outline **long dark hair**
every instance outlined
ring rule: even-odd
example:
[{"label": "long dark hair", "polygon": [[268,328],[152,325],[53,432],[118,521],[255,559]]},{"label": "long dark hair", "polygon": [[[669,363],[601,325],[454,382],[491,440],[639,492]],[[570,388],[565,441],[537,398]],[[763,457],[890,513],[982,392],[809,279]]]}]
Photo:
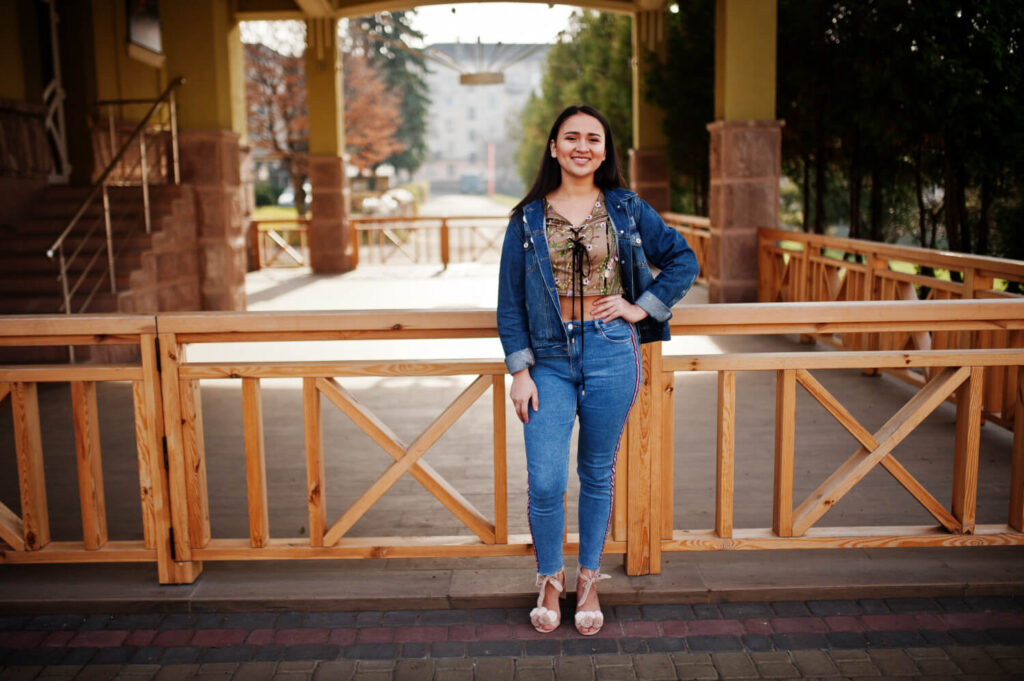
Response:
[{"label": "long dark hair", "polygon": [[625,182],[622,176],[610,126],[606,118],[597,110],[589,105],[579,104],[569,106],[561,112],[554,122],[543,149],[540,167],[533,184],[525,196],[511,211],[512,216],[520,213],[524,207],[535,200],[545,196],[561,185],[561,168],[557,160],[550,155],[550,145],[557,137],[559,129],[566,119],[580,113],[591,116],[600,122],[604,130],[606,158],[598,168],[594,176],[595,185],[602,190],[624,187]]}]

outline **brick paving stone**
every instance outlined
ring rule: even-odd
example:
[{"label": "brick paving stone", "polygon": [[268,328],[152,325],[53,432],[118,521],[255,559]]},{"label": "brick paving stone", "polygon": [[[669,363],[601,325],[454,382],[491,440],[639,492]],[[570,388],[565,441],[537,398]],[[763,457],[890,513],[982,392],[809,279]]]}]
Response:
[{"label": "brick paving stone", "polygon": [[[476,625],[455,625],[448,627],[448,640],[455,640],[466,641],[475,639]],[[539,633],[534,631],[532,626],[527,625],[532,632]],[[546,635],[557,635],[558,632],[554,632]]]},{"label": "brick paving stone", "polygon": [[0,631],[15,630],[20,630],[26,628],[28,624],[33,618],[31,615],[0,615]]},{"label": "brick paving stone", "polygon": [[744,629],[747,633],[766,635],[772,633],[772,629],[769,619],[752,618],[742,619],[742,622]]},{"label": "brick paving stone", "polygon": [[115,629],[135,630],[140,629],[157,629],[164,616],[163,614],[149,613],[136,613],[132,614],[127,614],[113,615],[108,624],[108,628]]},{"label": "brick paving stone", "polygon": [[[915,667],[919,670],[918,675],[953,675],[962,672],[976,673],[978,671],[969,667],[963,668],[951,659],[924,659],[916,661]],[[883,673],[886,673],[886,669],[882,668]]]},{"label": "brick paving stone", "polygon": [[946,629],[947,627],[943,618],[941,615],[932,613],[914,615],[913,617],[916,623],[915,629],[920,631],[931,630],[937,631]]},{"label": "brick paving stone", "polygon": [[881,676],[881,672],[876,665],[869,661],[861,660],[837,660],[837,664],[842,675],[848,677],[874,677]]},{"label": "brick paving stone", "polygon": [[475,677],[483,681],[513,681],[515,670],[514,660],[511,658],[485,658],[475,660]]},{"label": "brick paving stone", "polygon": [[912,647],[903,649],[908,656],[915,660],[919,659],[936,658],[948,659],[949,655],[944,649],[936,647]]},{"label": "brick paving stone", "polygon": [[624,654],[643,654],[651,652],[646,639],[630,637],[623,637],[618,640],[620,650]]},{"label": "brick paving stone", "polygon": [[26,666],[24,667],[7,667],[0,670],[0,681],[30,681],[36,678],[43,666]]},{"label": "brick paving stone", "polygon": [[[78,630],[85,621],[86,617],[82,615],[66,614],[56,614],[54,615],[40,615],[27,618],[29,619],[16,629],[22,630],[38,630],[45,631]],[[7,627],[0,627],[0,630],[7,629]]]},{"label": "brick paving stone", "polygon": [[691,636],[686,639],[686,643],[690,650],[697,652],[716,652],[739,651],[743,649],[742,643],[738,637],[734,636],[726,636],[710,635],[708,636]]},{"label": "brick paving stone", "polygon": [[417,642],[415,643],[405,643],[400,645],[400,658],[428,658],[430,650],[428,642]]},{"label": "brick paving stone", "polygon": [[47,666],[42,669],[39,676],[40,678],[53,677],[73,677],[82,669],[82,665],[65,665],[61,665]]},{"label": "brick paving stone", "polygon": [[544,668],[517,668],[515,677],[516,681],[555,681],[554,669]]},{"label": "brick paving stone", "polygon": [[195,633],[190,629],[172,629],[170,630],[160,630],[156,635],[152,641],[153,645],[165,647],[176,647],[187,646]]},{"label": "brick paving stone", "polygon": [[622,630],[626,636],[637,637],[656,637],[660,635],[658,624],[656,622],[634,621],[622,622]]},{"label": "brick paving stone", "polygon": [[249,633],[247,630],[239,629],[208,629],[196,631],[191,641],[191,645],[202,647],[238,646],[244,643]]},{"label": "brick paving stone", "polygon": [[263,646],[272,644],[277,630],[272,629],[257,629],[250,631],[246,639],[245,643],[249,645],[259,646]]},{"label": "brick paving stone", "polygon": [[698,620],[687,622],[687,630],[689,635],[702,635],[706,636],[717,635],[726,635],[739,636],[746,633],[743,624],[735,620],[711,619],[706,620]]},{"label": "brick paving stone", "polygon": [[594,656],[593,662],[596,667],[613,666],[633,666],[634,662],[632,655],[622,654],[600,654]]},{"label": "brick paving stone", "polygon": [[[295,661],[308,660],[335,660],[341,655],[342,647],[328,644],[308,644],[306,645],[285,646],[284,649],[283,659]],[[393,657],[397,656],[397,652],[391,656]]]},{"label": "brick paving stone", "polygon": [[194,676],[198,668],[197,664],[164,664],[153,681],[184,681],[191,680]]},{"label": "brick paving stone", "polygon": [[435,660],[435,668],[441,670],[455,670],[453,669],[463,670],[467,669],[472,670],[473,666],[473,660],[463,656],[455,658],[448,658]]},{"label": "brick paving stone", "polygon": [[870,631],[909,631],[918,629],[918,624],[914,616],[908,615],[864,615],[860,619],[864,624],[866,629]]},{"label": "brick paving stone", "polygon": [[240,665],[239,663],[201,663],[199,668],[197,674],[201,675],[223,673],[232,673],[236,672]]},{"label": "brick paving stone", "polygon": [[854,632],[829,632],[825,636],[831,648],[836,649],[864,649],[867,645],[867,640],[863,634]]},{"label": "brick paving stone", "polygon": [[55,648],[37,648],[14,651],[7,657],[7,664],[21,666],[43,666],[61,664],[65,658],[65,649]]},{"label": "brick paving stone", "polygon": [[595,671],[592,663],[590,657],[563,657],[555,659],[555,675],[558,681],[593,681],[595,675]]},{"label": "brick paving stone", "polygon": [[712,664],[708,663],[696,663],[694,664],[676,664],[676,671],[678,679],[685,681],[695,680],[716,679],[720,678],[718,672]]},{"label": "brick paving stone", "polygon": [[793,633],[826,633],[830,628],[824,619],[816,617],[798,617],[796,618],[775,618],[770,620],[769,623],[773,632],[782,634]]},{"label": "brick paving stone", "polygon": [[745,619],[749,618],[764,619],[769,619],[775,616],[770,605],[765,603],[751,602],[744,603],[723,603],[719,605],[719,609],[724,617],[734,619]]},{"label": "brick paving stone", "polygon": [[472,621],[468,611],[464,610],[427,610],[420,613],[419,623],[426,625],[453,625],[468,624]]},{"label": "brick paving stone", "polygon": [[872,661],[880,670],[884,675],[904,675],[917,673],[918,668],[913,659],[902,650],[890,649],[883,650],[867,650]]},{"label": "brick paving stone", "polygon": [[789,617],[810,616],[810,612],[805,601],[777,601],[769,604],[775,615],[781,617]]},{"label": "brick paving stone", "polygon": [[962,597],[938,597],[934,599],[942,609],[945,612],[966,612],[970,610],[970,606],[966,603]]},{"label": "brick paving stone", "polygon": [[641,608],[639,606],[621,605],[610,609],[611,611],[611,615],[614,620],[622,622],[640,620],[642,616]]},{"label": "brick paving stone", "polygon": [[[39,645],[45,647],[66,647],[69,642],[77,635],[77,632],[71,631],[56,631],[48,633],[45,638],[41,641]],[[126,641],[125,645],[130,645]]]},{"label": "brick paving stone", "polygon": [[[246,662],[240,664],[232,681],[270,681],[276,669],[276,663],[272,662]],[[340,681],[347,681],[347,677],[339,675],[334,677]]]},{"label": "brick paving stone", "polygon": [[982,649],[994,659],[1020,658],[1024,658],[1024,646],[987,646]]},{"label": "brick paving stone", "polygon": [[[367,671],[357,670],[353,677],[353,681],[391,681],[391,671],[375,670]],[[282,676],[281,675],[275,676],[275,681],[276,681]],[[281,681],[285,681],[283,678]]]},{"label": "brick paving stone", "polygon": [[465,654],[465,644],[461,642],[451,641],[439,641],[430,643],[430,654],[432,658],[462,658]]},{"label": "brick paving stone", "polygon": [[911,613],[915,614],[924,613],[937,613],[942,612],[942,608],[936,600],[931,598],[919,598],[906,597],[902,598],[897,598],[885,599],[893,613]]},{"label": "brick paving stone", "polygon": [[861,609],[855,602],[839,600],[819,600],[815,601],[808,601],[807,606],[811,613],[817,616],[855,616],[861,614]]},{"label": "brick paving stone", "polygon": [[[418,622],[419,612],[412,610],[402,610],[398,611],[387,611],[382,614],[381,624],[387,626],[410,626],[414,625]],[[349,613],[352,617],[352,623],[348,624],[339,624],[334,626],[352,626],[355,622],[355,618],[354,614]]]},{"label": "brick paving stone", "polygon": [[113,617],[109,615],[94,614],[92,615],[88,615],[80,626],[80,630],[98,630],[107,628]]},{"label": "brick paving stone", "polygon": [[403,659],[396,662],[392,678],[396,681],[432,681],[434,674],[434,665],[432,661],[428,660],[407,660]]},{"label": "brick paving stone", "polygon": [[957,645],[966,646],[980,646],[992,644],[993,640],[985,631],[966,629],[952,630],[947,632]]},{"label": "brick paving stone", "polygon": [[745,634],[741,639],[745,649],[749,651],[771,651],[774,647],[774,643],[770,635],[752,634]]},{"label": "brick paving stone", "polygon": [[[330,661],[320,662],[317,666],[313,676],[314,681],[348,681],[354,673],[357,665],[354,661],[348,660],[338,660],[336,661]],[[234,681],[242,681],[239,678]]]},{"label": "brick paving stone", "polygon": [[[276,644],[286,646],[291,645],[314,644],[327,643],[331,631],[327,629],[297,628],[291,629],[280,629],[275,632],[274,641]],[[361,630],[361,632],[372,630]]]},{"label": "brick paving stone", "polygon": [[561,640],[530,640],[523,642],[523,655],[531,657],[546,657],[561,655]]},{"label": "brick paving stone", "polygon": [[789,653],[793,663],[802,674],[807,677],[820,677],[837,676],[839,672],[838,668],[828,653],[820,650],[796,650]]},{"label": "brick paving stone", "polygon": [[[676,636],[680,637],[685,636],[689,633],[687,622],[679,620],[663,620],[660,624],[663,635],[668,636]],[[623,626],[627,625],[623,622]]]},{"label": "brick paving stone", "polygon": [[256,647],[254,650],[252,661],[256,662],[267,661],[277,661],[282,659],[285,654],[285,646],[272,644]]},{"label": "brick paving stone", "polygon": [[656,621],[669,620],[693,620],[695,617],[693,610],[689,605],[645,605],[641,608],[643,619]]},{"label": "brick paving stone", "polygon": [[974,610],[981,611],[1003,612],[1024,610],[1024,604],[1019,600],[1009,596],[977,596],[975,597],[965,597],[964,600],[967,605]]},{"label": "brick paving stone", "polygon": [[111,664],[84,667],[76,677],[76,681],[110,681],[120,670],[120,665]]},{"label": "brick paving stone", "polygon": [[692,608],[696,619],[716,619],[722,617],[722,613],[716,604],[710,604],[704,603],[702,604],[694,604]]},{"label": "brick paving stone", "polygon": [[355,642],[358,634],[359,630],[354,628],[343,628],[339,629],[331,629],[328,636],[328,643],[333,645],[345,646]]},{"label": "brick paving stone", "polygon": [[238,663],[252,661],[254,650],[251,646],[233,645],[231,646],[216,647],[206,648],[200,652],[199,663]]},{"label": "brick paving stone", "polygon": [[1019,628],[1000,628],[988,630],[989,635],[997,644],[1008,645],[1024,645],[1024,627]]},{"label": "brick paving stone", "polygon": [[230,613],[224,616],[222,624],[225,628],[253,630],[256,629],[274,629],[278,617],[277,613]]},{"label": "brick paving stone", "polygon": [[355,613],[341,611],[343,612],[315,612],[305,613],[301,624],[302,627],[316,628],[335,628],[350,627],[356,625],[356,617]]},{"label": "brick paving stone", "polygon": [[291,612],[284,612],[279,614],[274,625],[275,628],[284,629],[298,628],[302,626],[306,613],[293,611]]},{"label": "brick paving stone", "polygon": [[516,657],[520,655],[522,651],[522,644],[518,641],[511,640],[507,641],[470,641],[467,646],[468,654],[473,657]]},{"label": "brick paving stone", "polygon": [[511,640],[514,636],[514,629],[511,625],[505,624],[481,624],[476,627],[476,638],[479,640]]},{"label": "brick paving stone", "polygon": [[[674,637],[659,637],[657,638],[646,639],[647,645],[651,652],[657,653],[660,652],[684,652],[687,648],[687,640],[682,638]],[[714,637],[706,637],[709,638],[716,638]]]},{"label": "brick paving stone", "polygon": [[755,664],[749,654],[745,652],[732,652],[728,653],[716,653],[711,656],[713,664],[723,678],[756,678],[758,674]]},{"label": "brick paving stone", "polygon": [[880,599],[861,599],[857,601],[864,614],[889,614],[893,612],[886,600]]},{"label": "brick paving stone", "polygon": [[121,665],[129,662],[133,650],[125,648],[99,648],[90,662],[91,665],[104,664]]},{"label": "brick paving stone", "polygon": [[919,647],[924,644],[924,640],[918,632],[914,631],[874,631],[865,633],[865,637],[868,641],[869,647],[878,648],[898,648]]},{"label": "brick paving stone", "polygon": [[159,662],[164,652],[164,648],[154,647],[143,647],[135,649],[129,661],[132,664],[151,664]]},{"label": "brick paving stone", "polygon": [[[394,641],[395,633],[395,628],[391,627],[370,627],[357,629],[357,640],[361,643],[388,643]],[[324,640],[328,640],[326,636]]]},{"label": "brick paving stone", "polygon": [[61,663],[63,665],[83,665],[89,663],[95,654],[96,649],[90,648],[75,648],[73,649],[68,649]]},{"label": "brick paving stone", "polygon": [[200,651],[198,648],[188,647],[167,648],[160,660],[161,665],[179,665],[186,664],[190,665],[196,662]]},{"label": "brick paving stone", "polygon": [[[513,622],[513,613],[518,620],[519,610],[495,609],[472,609],[468,611],[471,622],[478,624],[507,624]],[[526,613],[526,619],[528,619],[528,613]]]},{"label": "brick paving stone", "polygon": [[538,656],[536,657],[523,657],[515,658],[516,669],[523,669],[527,668],[532,669],[552,669],[553,665],[553,659],[550,657],[547,658]]},{"label": "brick paving stone", "polygon": [[39,645],[46,639],[49,634],[47,631],[10,631],[6,632],[0,632],[0,647],[7,648],[24,648],[35,647]]},{"label": "brick paving stone", "polygon": [[618,646],[616,640],[592,638],[584,638],[567,639],[562,641],[562,646],[563,654],[567,656],[578,656],[610,653],[614,654],[619,652]]},{"label": "brick paving stone", "polygon": [[392,671],[395,665],[395,660],[390,660],[381,659],[379,660],[360,660],[357,664],[357,671],[370,670],[383,670]]},{"label": "brick paving stone", "polygon": [[798,678],[799,671],[790,661],[784,662],[765,662],[758,665],[758,671],[762,678],[768,679],[789,678]]},{"label": "brick paving stone", "polygon": [[659,679],[676,679],[676,666],[672,664],[672,658],[667,653],[661,652],[652,652],[645,655],[636,655],[634,658],[634,667],[639,677],[645,681]]},{"label": "brick paving stone", "polygon": [[772,652],[766,652],[750,653],[751,660],[758,664],[769,662],[787,662],[792,659],[790,653],[783,651],[776,651]]},{"label": "brick paving stone", "polygon": [[998,660],[998,663],[1005,672],[1024,676],[1024,658],[1005,658]]},{"label": "brick paving stone", "polygon": [[595,674],[597,681],[637,681],[638,678],[637,673],[632,667],[606,667],[596,669]]},{"label": "brick paving stone", "polygon": [[396,656],[397,650],[397,646],[391,643],[357,643],[345,648],[343,654],[346,659],[371,660],[393,660]]},{"label": "brick paving stone", "polygon": [[825,635],[817,633],[794,633],[792,634],[773,634],[771,638],[776,648],[782,650],[795,650],[824,649],[829,647],[829,642]]},{"label": "brick paving stone", "polygon": [[141,647],[151,645],[158,631],[154,629],[142,629],[140,630],[131,630],[124,642],[124,646],[135,647]]},{"label": "brick paving stone", "polygon": [[945,631],[936,631],[924,630],[919,632],[924,640],[926,645],[936,647],[953,646],[957,644],[952,637]]}]

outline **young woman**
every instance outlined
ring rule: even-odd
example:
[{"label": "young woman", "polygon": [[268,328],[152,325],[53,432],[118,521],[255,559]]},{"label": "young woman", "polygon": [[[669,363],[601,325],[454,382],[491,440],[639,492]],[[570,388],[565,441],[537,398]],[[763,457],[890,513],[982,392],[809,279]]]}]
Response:
[{"label": "young woman", "polygon": [[[634,193],[625,189],[608,121],[594,108],[579,104],[565,109],[553,123],[536,180],[524,199],[513,209],[502,248],[497,319],[507,367],[513,377],[510,396],[524,429],[528,475],[529,518],[538,568],[538,603],[530,616],[533,627],[545,634],[560,624],[559,597],[565,595],[562,541],[565,522],[563,500],[567,486],[571,431],[578,416],[577,470],[580,481],[576,629],[583,635],[595,635],[604,624],[594,583],[610,577],[598,571],[610,518],[616,455],[621,433],[641,381],[639,343],[669,339],[670,308],[686,293],[699,272],[694,254],[680,234],[666,226],[658,214]],[[653,277],[648,262],[661,270]]]}]

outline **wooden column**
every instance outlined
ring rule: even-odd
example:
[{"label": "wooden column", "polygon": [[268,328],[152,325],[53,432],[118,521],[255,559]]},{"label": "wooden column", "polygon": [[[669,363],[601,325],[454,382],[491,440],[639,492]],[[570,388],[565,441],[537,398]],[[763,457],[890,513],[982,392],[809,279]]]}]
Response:
[{"label": "wooden column", "polygon": [[20,489],[22,526],[25,549],[31,551],[38,550],[50,543],[50,533],[38,404],[38,393],[36,383],[13,383],[11,391],[15,439],[16,457]]},{"label": "wooden column", "polygon": [[660,467],[661,447],[662,390],[661,343],[651,343],[643,346],[642,352],[643,372],[642,384],[628,424],[627,492],[626,571],[629,575],[659,574],[661,570],[661,492]]},{"label": "wooden column", "polygon": [[973,534],[975,525],[977,488],[984,371],[981,367],[972,367],[969,378],[958,389],[956,398],[957,410],[955,444],[952,513],[961,524],[963,534]]},{"label": "wooden column", "polygon": [[1010,500],[1008,524],[1018,531],[1024,532],[1024,371],[1018,371],[1016,386],[1016,402],[1014,408],[1014,431],[1012,455]]},{"label": "wooden column", "polygon": [[90,550],[98,549],[106,543],[108,538],[99,431],[95,382],[73,381],[71,387],[79,486],[79,493],[84,547]]}]

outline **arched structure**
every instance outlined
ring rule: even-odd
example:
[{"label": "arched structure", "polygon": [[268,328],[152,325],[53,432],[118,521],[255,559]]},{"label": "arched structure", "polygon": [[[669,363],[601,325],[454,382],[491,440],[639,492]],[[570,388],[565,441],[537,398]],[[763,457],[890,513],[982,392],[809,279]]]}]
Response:
[{"label": "arched structure", "polygon": [[[124,0],[84,0],[55,3],[62,17],[51,26],[42,16],[39,0],[15,0],[0,5],[0,116],[25,118],[23,109],[33,109],[32,126],[46,119],[41,107],[51,35],[60,48],[58,61],[63,78],[66,149],[72,183],[88,184],[96,168],[93,152],[100,126],[88,126],[98,101],[156,97],[176,76],[188,80],[178,102],[182,178],[194,191],[199,270],[199,306],[203,309],[240,309],[244,307],[245,232],[247,207],[245,86],[239,21],[263,19],[301,19],[307,22],[306,68],[310,122],[310,176],[313,189],[310,243],[314,271],[339,272],[353,267],[347,225],[347,191],[342,159],[344,141],[341,66],[336,43],[338,19],[443,2],[439,0],[160,0],[157,50],[144,48],[129,39],[131,20]],[[711,217],[713,236],[708,273],[713,301],[753,300],[756,295],[756,228],[777,223],[780,123],[775,120],[775,84],[776,0],[717,0],[716,35],[716,120],[711,122]],[[631,177],[637,189],[655,208],[668,209],[669,189],[660,111],[645,101],[641,74],[650,67],[649,59],[665,52],[665,0],[586,0],[581,6],[633,15],[634,149],[630,150]],[[14,163],[0,180],[0,203],[7,205],[0,221],[15,222],[23,204],[8,199],[34,195],[46,181],[45,174],[25,169],[32,164]],[[135,113],[128,108],[122,114],[129,121]],[[3,140],[10,149],[15,139]]]}]

